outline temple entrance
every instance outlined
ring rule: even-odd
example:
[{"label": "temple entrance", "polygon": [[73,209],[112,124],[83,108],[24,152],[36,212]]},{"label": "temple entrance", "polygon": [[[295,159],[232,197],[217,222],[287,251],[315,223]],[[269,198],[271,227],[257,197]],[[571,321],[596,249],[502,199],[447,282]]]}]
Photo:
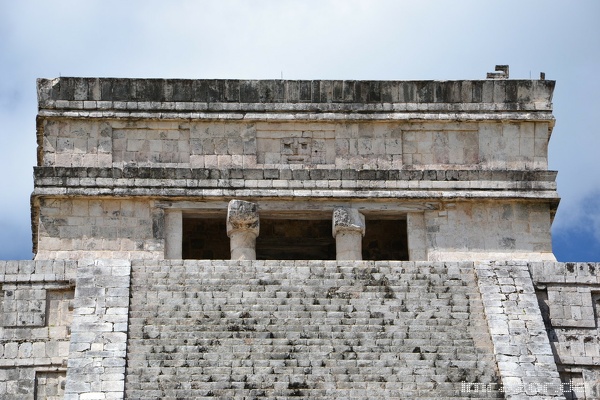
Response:
[{"label": "temple entrance", "polygon": [[224,216],[212,217],[188,215],[183,215],[182,259],[230,259],[230,241],[226,233],[226,221]]},{"label": "temple entrance", "polygon": [[379,220],[366,218],[366,225],[365,234],[362,241],[362,256],[363,260],[393,260],[404,261],[409,260],[407,232],[407,223],[406,219],[383,219]]},{"label": "temple entrance", "polygon": [[261,219],[260,224],[260,233],[256,240],[256,247],[257,259],[262,260],[336,260],[335,240],[332,235],[331,219],[323,220]]},{"label": "temple entrance", "polygon": [[[260,260],[336,260],[336,243],[332,233],[332,219],[301,219],[275,218],[266,216],[260,219],[260,232],[256,240],[256,257]],[[210,216],[204,215],[184,214],[182,224],[182,259],[230,259],[230,240],[226,233],[226,218],[221,215]],[[405,218],[395,219],[376,219],[367,216],[365,234],[362,240],[362,260],[408,260],[407,222]]]}]

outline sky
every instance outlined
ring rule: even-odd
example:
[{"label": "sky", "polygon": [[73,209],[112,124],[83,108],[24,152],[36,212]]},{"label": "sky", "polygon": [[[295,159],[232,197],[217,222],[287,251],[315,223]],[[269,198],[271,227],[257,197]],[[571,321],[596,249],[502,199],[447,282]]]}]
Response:
[{"label": "sky", "polygon": [[600,109],[600,1],[508,0],[501,1],[467,0],[446,1],[358,0],[170,0],[117,0],[0,0],[0,259],[28,259],[32,258],[29,199],[33,186],[32,168],[36,162],[35,120],[37,109],[35,79],[63,76],[102,77],[220,79],[299,79],[442,80],[482,79],[498,64],[509,64],[511,79],[537,79],[543,71],[548,79],[557,81],[553,102],[557,122],[549,146],[549,169],[560,171],[557,180],[561,202],[553,226],[553,250],[559,261],[600,261],[600,131],[596,116]]}]

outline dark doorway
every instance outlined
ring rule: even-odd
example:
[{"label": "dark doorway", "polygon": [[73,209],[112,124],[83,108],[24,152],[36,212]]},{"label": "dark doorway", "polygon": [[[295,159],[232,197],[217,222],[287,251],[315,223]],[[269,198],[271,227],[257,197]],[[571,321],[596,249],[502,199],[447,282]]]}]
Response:
[{"label": "dark doorway", "polygon": [[335,248],[335,240],[332,235],[331,220],[301,220],[279,219],[260,219],[260,233],[256,242],[256,252],[258,260],[334,260],[336,255]]},{"label": "dark doorway", "polygon": [[[332,232],[332,220],[280,219],[260,219],[260,233],[256,240],[256,252],[258,260],[336,260],[336,247]],[[230,241],[226,233],[226,222],[224,216],[214,217],[183,215],[183,234],[182,253],[183,259],[230,259]],[[404,261],[409,259],[408,251],[407,226],[405,219],[373,219],[367,218],[365,235],[362,241],[362,252],[363,260],[395,260]]]},{"label": "dark doorway", "polygon": [[182,255],[183,259],[230,259],[230,241],[226,232],[226,220],[224,216],[216,218],[196,217],[183,215],[183,228]]},{"label": "dark doorway", "polygon": [[383,220],[366,219],[366,228],[362,243],[362,252],[363,260],[392,260],[405,261],[409,259],[408,251],[407,228],[406,219],[400,220],[385,219]]}]

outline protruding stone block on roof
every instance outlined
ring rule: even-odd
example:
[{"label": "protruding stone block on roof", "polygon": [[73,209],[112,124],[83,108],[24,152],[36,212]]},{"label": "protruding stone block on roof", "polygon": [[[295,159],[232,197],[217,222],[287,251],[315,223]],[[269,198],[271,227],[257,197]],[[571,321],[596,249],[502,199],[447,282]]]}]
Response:
[{"label": "protruding stone block on roof", "polygon": [[491,72],[487,73],[487,79],[508,79],[509,77],[509,66],[507,65],[497,65],[496,64],[495,69],[496,72]]}]

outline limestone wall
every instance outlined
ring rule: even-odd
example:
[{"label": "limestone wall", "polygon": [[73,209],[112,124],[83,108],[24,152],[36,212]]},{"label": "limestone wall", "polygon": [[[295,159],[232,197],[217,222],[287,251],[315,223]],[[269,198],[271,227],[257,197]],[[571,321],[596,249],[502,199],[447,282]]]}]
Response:
[{"label": "limestone wall", "polygon": [[[435,210],[411,211],[407,231],[409,238],[408,248],[411,260],[451,261],[466,260],[556,260],[552,254],[550,231],[551,221],[549,204],[528,202],[496,201],[442,202],[437,205]],[[40,220],[36,259],[139,258],[161,259],[166,258],[182,258],[168,256],[165,252],[165,247],[168,243],[181,247],[181,225],[170,227],[165,218],[165,204],[159,204],[149,198],[113,199],[64,198],[50,199],[40,199]],[[305,218],[317,212],[311,204],[296,202],[277,202],[275,211],[270,210],[273,205],[268,201],[257,203],[266,218],[274,212],[287,211],[291,217]],[[227,203],[222,201],[200,203],[199,208],[189,210],[204,213],[221,211],[223,221]],[[326,215],[325,219],[329,218],[334,208],[329,204],[322,204],[318,210],[318,215]],[[390,210],[383,209],[370,211],[370,216],[375,217],[379,214],[390,216]],[[185,202],[169,202],[177,210],[190,204]],[[401,211],[396,211],[398,218],[408,213]],[[418,207],[418,202],[412,207]]]},{"label": "limestone wall", "polygon": [[163,258],[164,246],[162,225],[163,221],[162,211],[152,209],[150,201],[137,199],[95,199],[85,198],[79,199],[64,198],[60,199],[40,199],[40,216],[36,259],[57,259],[61,260],[78,259],[113,258]]},{"label": "limestone wall", "polygon": [[[554,172],[547,170],[547,146],[554,123],[552,112],[553,81],[489,79],[484,81],[274,81],[62,78],[38,81],[38,159],[32,203],[35,261],[0,263],[0,397],[9,400],[233,397],[422,398],[600,398],[599,281],[597,264],[564,264],[553,262],[550,229],[558,201]],[[316,220],[321,233],[336,212],[338,261],[253,260],[261,217],[275,227],[278,221]],[[222,218],[223,238],[234,242],[240,260],[181,260],[185,221]],[[359,261],[362,236],[376,220],[395,223],[410,261]],[[252,210],[252,219],[236,221],[232,203]]]},{"label": "limestone wall", "polygon": [[578,386],[580,395],[585,391],[585,398],[600,398],[600,265],[593,263],[531,263],[530,268],[536,288],[540,306],[555,359],[564,380],[571,380]]},{"label": "limestone wall", "polygon": [[480,259],[495,260],[555,260],[551,244],[551,214],[548,204],[538,203],[490,201],[468,202],[445,203],[441,210],[424,211],[426,237],[427,260],[476,260]]},{"label": "limestone wall", "polygon": [[0,398],[7,400],[62,399],[64,394],[71,330],[76,269],[77,263],[56,260],[40,262],[26,261],[0,261]]},{"label": "limestone wall", "polygon": [[163,259],[168,246],[167,258],[180,258],[181,231],[164,219],[164,211],[195,214],[199,217],[224,213],[230,199],[254,202],[263,215],[296,219],[327,218],[336,206],[357,209],[368,218],[407,220],[410,260],[506,260],[515,259],[552,260],[549,229],[558,201],[554,172],[547,170],[547,146],[554,123],[552,108],[553,81],[497,80],[444,82],[428,81],[282,81],[94,79],[60,78],[38,81],[38,158],[32,202],[34,245],[37,259],[82,259],[94,257]]},{"label": "limestone wall", "polygon": [[547,147],[551,130],[549,122],[434,122],[365,122],[359,123],[226,121],[126,121],[110,119],[98,120],[61,119],[44,120],[40,141],[40,165],[64,167],[122,167],[126,165],[197,168],[270,168],[278,167],[294,168],[306,165],[316,168],[395,169],[510,169],[514,170],[547,169]]},{"label": "limestone wall", "polygon": [[3,399],[78,399],[91,398],[228,396],[327,396],[331,398],[365,397],[458,398],[560,398],[565,395],[589,399],[598,398],[598,326],[597,301],[599,265],[590,263],[456,262],[254,261],[83,260],[0,262],[1,303],[0,310],[0,393]]}]

